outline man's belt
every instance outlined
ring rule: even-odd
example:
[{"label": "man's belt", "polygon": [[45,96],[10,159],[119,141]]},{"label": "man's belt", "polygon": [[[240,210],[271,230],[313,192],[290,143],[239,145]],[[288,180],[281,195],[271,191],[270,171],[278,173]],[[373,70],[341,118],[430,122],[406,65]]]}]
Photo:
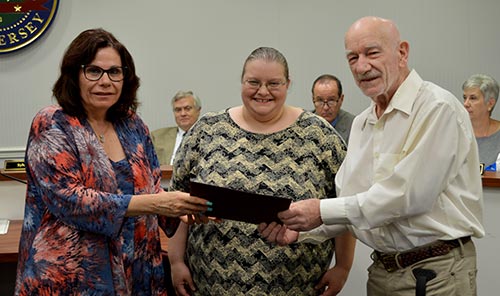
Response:
[{"label": "man's belt", "polygon": [[389,272],[392,272],[409,266],[425,259],[448,254],[451,250],[470,241],[472,237],[468,236],[452,240],[440,240],[430,244],[407,251],[399,253],[383,253],[375,250],[375,260],[379,260],[383,264],[385,269]]}]

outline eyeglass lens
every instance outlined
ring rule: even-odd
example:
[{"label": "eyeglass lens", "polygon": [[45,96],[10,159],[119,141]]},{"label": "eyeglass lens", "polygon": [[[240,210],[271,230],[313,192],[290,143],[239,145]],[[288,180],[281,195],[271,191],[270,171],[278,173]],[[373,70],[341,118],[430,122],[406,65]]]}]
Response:
[{"label": "eyeglass lens", "polygon": [[100,80],[104,73],[107,73],[108,76],[111,81],[118,82],[123,80],[124,78],[124,72],[123,67],[112,67],[106,70],[103,69],[97,66],[90,65],[88,66],[83,66],[84,70],[84,74],[87,79],[93,81],[95,81]]},{"label": "eyeglass lens", "polygon": [[321,100],[315,100],[314,103],[315,106],[320,107],[324,107],[322,106],[327,105],[328,107],[332,107],[334,105],[339,101],[337,100],[325,100],[327,101]]},{"label": "eyeglass lens", "polygon": [[264,83],[260,82],[262,81],[254,80],[245,80],[245,84],[251,89],[255,89],[253,90],[260,89],[263,85],[269,90],[278,90],[281,86],[285,84],[285,82],[281,81],[272,81]]}]

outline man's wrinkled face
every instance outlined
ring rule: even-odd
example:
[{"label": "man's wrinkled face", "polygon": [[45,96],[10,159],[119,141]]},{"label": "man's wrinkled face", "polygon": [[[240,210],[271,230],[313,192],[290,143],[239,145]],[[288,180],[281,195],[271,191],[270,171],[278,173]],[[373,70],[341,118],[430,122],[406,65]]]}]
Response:
[{"label": "man's wrinkled face", "polygon": [[314,87],[313,92],[313,103],[315,107],[315,113],[326,119],[329,122],[333,122],[337,116],[341,108],[343,100],[343,94],[339,96],[339,92],[337,84],[335,81],[328,81],[324,82],[317,82]]}]

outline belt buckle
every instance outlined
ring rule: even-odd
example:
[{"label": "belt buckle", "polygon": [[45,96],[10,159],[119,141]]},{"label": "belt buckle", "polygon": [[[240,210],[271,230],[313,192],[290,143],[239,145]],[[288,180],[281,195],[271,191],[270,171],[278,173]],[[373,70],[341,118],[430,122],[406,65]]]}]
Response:
[{"label": "belt buckle", "polygon": [[398,265],[396,261],[398,256],[396,254],[395,256],[389,255],[382,255],[380,259],[385,269],[389,272],[393,272],[397,270],[398,269]]}]

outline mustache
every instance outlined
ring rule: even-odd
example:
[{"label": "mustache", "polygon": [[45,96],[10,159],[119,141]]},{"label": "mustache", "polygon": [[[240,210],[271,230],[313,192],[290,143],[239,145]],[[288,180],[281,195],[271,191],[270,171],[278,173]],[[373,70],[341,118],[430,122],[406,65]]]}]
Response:
[{"label": "mustache", "polygon": [[356,75],[356,79],[359,81],[364,80],[370,80],[375,78],[379,76],[379,73],[374,71],[370,71],[365,73],[359,74]]}]

